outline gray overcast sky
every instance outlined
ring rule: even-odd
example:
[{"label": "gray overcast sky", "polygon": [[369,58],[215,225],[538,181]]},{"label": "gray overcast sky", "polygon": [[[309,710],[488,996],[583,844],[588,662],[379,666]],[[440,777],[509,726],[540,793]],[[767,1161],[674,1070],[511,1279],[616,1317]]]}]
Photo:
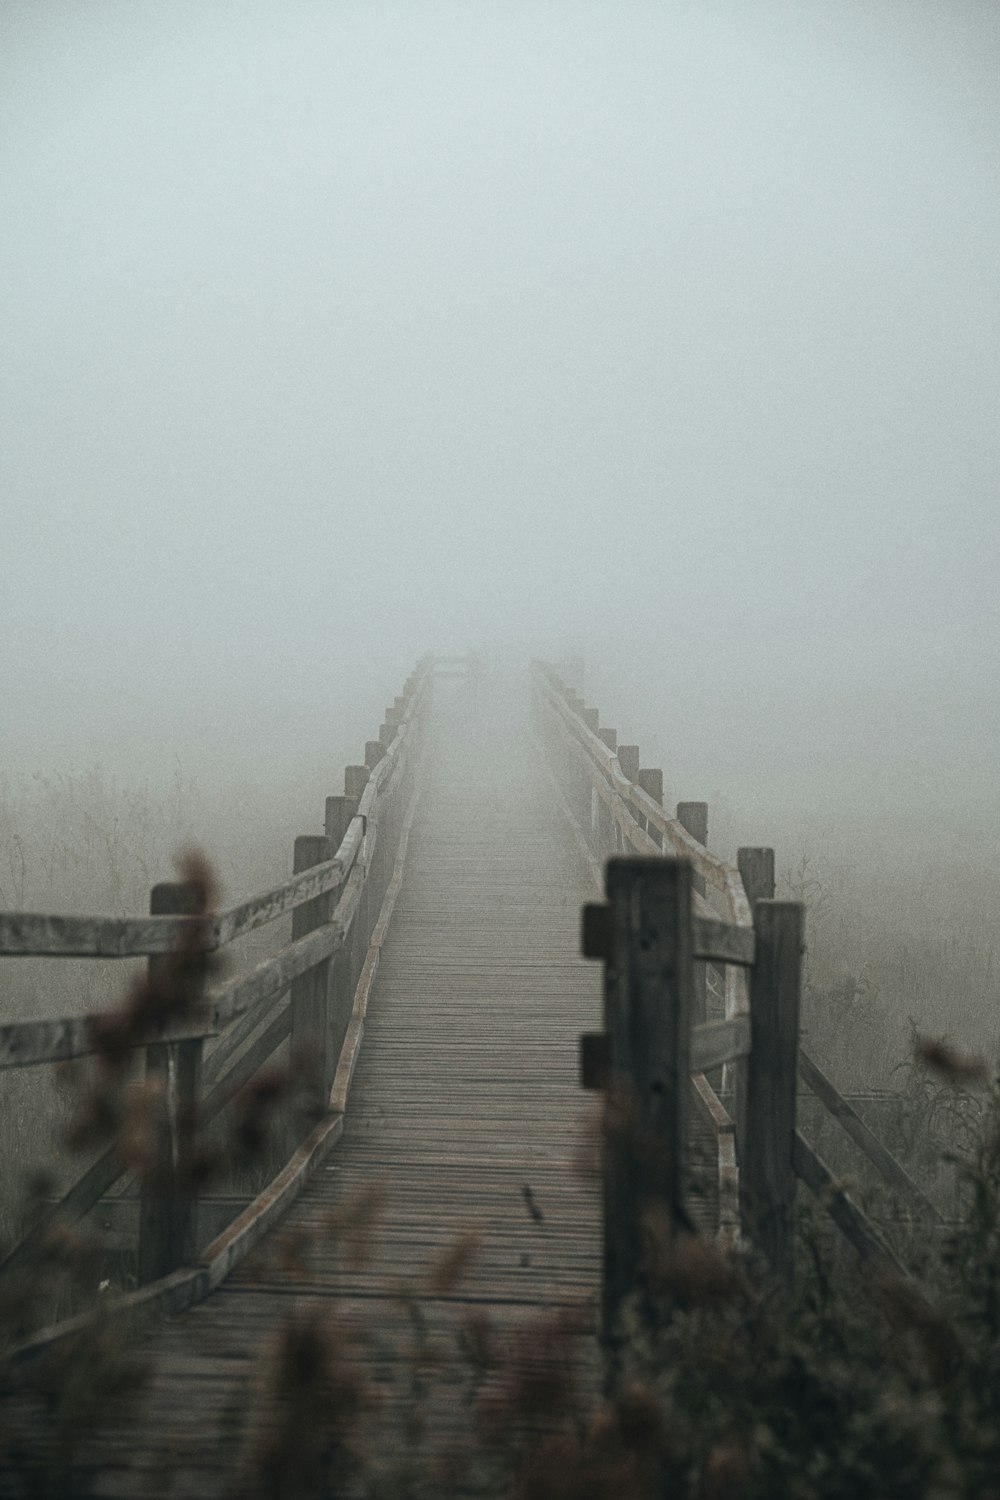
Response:
[{"label": "gray overcast sky", "polygon": [[664,744],[685,772],[751,801],[767,779],[774,805],[872,783],[909,810],[959,808],[969,825],[996,815],[1000,332],[1000,10],[992,0],[901,3],[354,4],[0,0],[0,233],[3,733],[13,761],[150,755],[165,744],[253,749],[343,682],[383,703],[417,654],[491,641],[519,651],[583,650],[615,712]]}]

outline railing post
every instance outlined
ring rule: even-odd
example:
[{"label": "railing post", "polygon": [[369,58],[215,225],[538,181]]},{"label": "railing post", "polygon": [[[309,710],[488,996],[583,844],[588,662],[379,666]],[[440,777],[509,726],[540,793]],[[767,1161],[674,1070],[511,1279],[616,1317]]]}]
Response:
[{"label": "railing post", "polygon": [[747,1063],[744,1140],[740,1163],[740,1201],[744,1230],[753,1244],[767,1257],[775,1274],[788,1281],[793,1269],[793,1217],[796,1181],[793,1166],[793,1143],[795,1135],[802,955],[804,932],[804,907],[799,903],[760,900],[755,907],[756,956],[751,975],[751,1051]]},{"label": "railing post", "polygon": [[620,768],[625,776],[632,782],[636,782],[638,777],[640,764],[640,754],[638,745],[620,745],[617,750]]},{"label": "railing post", "polygon": [[[597,809],[597,823],[598,859],[604,860],[615,852],[612,843],[612,837],[616,825],[610,809],[604,801],[599,798]],[[617,731],[612,728],[598,728],[598,737],[611,752],[615,754],[617,747]]]},{"label": "railing post", "polygon": [[[707,848],[708,840],[708,803],[695,801],[683,801],[676,804],[676,816],[679,823],[698,843]],[[707,965],[699,960],[694,967],[693,1025],[701,1024],[707,1017]],[[704,897],[706,893],[705,878],[693,873],[692,882],[695,893]]]},{"label": "railing post", "polygon": [[[330,973],[330,1002],[329,1017],[330,1051],[332,1066],[335,1071],[351,1015],[355,988],[352,969],[352,933],[341,949],[333,955]],[[357,803],[345,796],[329,796],[325,804],[325,831],[335,850],[339,847],[356,812]]]},{"label": "railing post", "polygon": [[[150,1089],[152,1153],[140,1186],[138,1262],[138,1282],[143,1285],[160,1278],[193,1261],[197,1251],[197,1212],[195,1178],[195,1147],[203,1042],[199,1038],[171,1043],[153,1043],[146,1047],[146,1079]],[[160,883],[151,890],[150,915],[198,915],[203,893],[195,883]],[[148,959],[148,974],[151,987],[170,983],[175,955],[169,954]]]},{"label": "railing post", "polygon": [[602,1335],[613,1352],[621,1303],[631,1292],[643,1285],[644,1271],[657,1241],[687,1225],[685,1206],[685,1149],[689,1070],[692,939],[690,865],[670,859],[620,858],[607,863],[606,886],[610,911],[605,976],[605,1018],[610,1064],[603,1166],[604,1236]]},{"label": "railing post", "polygon": [[775,894],[775,857],[773,848],[759,847],[741,847],[737,853],[737,865],[749,903],[752,909],[759,900],[772,900]]},{"label": "railing post", "polygon": [[[759,900],[772,900],[775,895],[775,855],[772,847],[740,847],[737,852],[737,867],[753,914]],[[742,1152],[746,1125],[745,1113],[746,1107],[747,1059],[741,1059],[735,1063],[727,1064],[723,1076],[723,1086],[731,1086],[730,1114],[735,1123],[738,1154]]]},{"label": "railing post", "polygon": [[[640,765],[640,753],[638,745],[620,745],[617,750],[617,754],[620,768],[624,776],[631,782],[637,782]],[[616,829],[616,851],[625,851],[624,836]],[[634,818],[645,828],[645,821],[638,813],[630,809]]]},{"label": "railing post", "polygon": [[390,707],[385,710],[385,716],[379,732],[380,740],[385,750],[389,749],[398,731],[402,718],[401,712],[394,707]]},{"label": "railing post", "polygon": [[[371,895],[371,882],[372,868],[367,871],[356,920],[357,942],[355,946],[355,983],[364,964],[370,940],[373,921]],[[366,765],[350,765],[345,768],[345,796],[358,804],[368,783],[370,772]],[[376,826],[372,832],[377,847],[378,830]]]},{"label": "railing post", "polygon": [[[661,769],[655,768],[642,768],[638,771],[637,782],[641,789],[655,802],[662,807],[663,803],[663,774]],[[662,849],[663,841],[662,834],[659,829],[649,826],[647,821],[647,829],[654,842]]]},{"label": "railing post", "polygon": [[[297,1147],[301,1138],[326,1111],[333,1071],[329,1027],[330,960],[326,959],[292,982],[290,989],[290,1030],[289,1057],[299,1070],[303,1089],[305,1124],[292,1113],[289,1118],[289,1153]],[[331,838],[321,835],[301,835],[294,840],[293,873],[298,873],[333,858],[337,848]],[[296,907],[292,914],[292,940],[305,936],[330,920],[332,905],[332,892]]]}]

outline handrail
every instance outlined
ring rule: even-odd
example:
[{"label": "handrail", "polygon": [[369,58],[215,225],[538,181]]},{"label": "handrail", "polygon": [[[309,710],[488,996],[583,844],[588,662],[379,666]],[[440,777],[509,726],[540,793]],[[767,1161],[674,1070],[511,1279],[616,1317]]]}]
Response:
[{"label": "handrail", "polygon": [[415,708],[412,699],[402,718],[397,735],[369,779],[359,806],[359,815],[351,823],[335,856],[223,911],[209,919],[180,916],[106,917],[0,912],[0,957],[45,956],[111,959],[164,955],[174,950],[194,924],[200,925],[199,942],[204,951],[213,952],[321,895],[335,892],[344,885],[363,842],[365,818],[370,814],[382,782],[391,769]]},{"label": "handrail", "polygon": [[[559,726],[590,775],[592,787],[610,811],[625,840],[635,852],[657,855],[667,852],[648,834],[648,826],[654,826],[676,856],[689,859],[697,874],[723,896],[731,923],[752,932],[753,921],[750,905],[739,870],[700,844],[677,818],[670,817],[644,789],[624,774],[618,757],[567,700],[567,690],[552,667],[538,661],[532,665],[534,680],[549,706],[557,713]],[[740,967],[727,965],[724,972],[725,1013],[727,1018],[749,1014],[749,993],[745,974]],[[695,893],[695,909],[710,919],[718,915],[699,893]]]},{"label": "handrail", "polygon": [[801,1077],[827,1111],[845,1131],[889,1185],[909,1198],[924,1216],[937,1223],[943,1222],[943,1216],[896,1159],[883,1145],[846,1098],[804,1050],[799,1051],[799,1071]]},{"label": "handrail", "polygon": [[[543,674],[545,669],[535,665],[549,700],[589,757],[608,779],[611,789],[628,808],[642,817],[669,841],[675,854],[689,860],[697,873],[728,896],[743,888],[737,871],[694,839],[678,820],[669,816],[649,794],[625,776],[616,753],[610,750],[565,701],[564,697]],[[743,910],[737,897],[732,901],[733,919],[743,925],[750,925],[749,902]],[[731,875],[736,875],[736,883],[730,880]]]},{"label": "handrail", "polygon": [[[542,663],[533,663],[533,681],[541,701],[550,709],[548,723],[558,731],[560,746],[570,754],[614,824],[621,850],[657,857],[669,852],[688,860],[697,874],[722,895],[729,921],[721,920],[718,912],[697,889],[693,890],[693,957],[724,965],[725,1020],[693,1026],[690,1041],[690,1067],[693,1097],[716,1135],[719,1194],[719,1234],[730,1245],[739,1238],[739,1177],[735,1148],[735,1124],[704,1074],[722,1064],[741,1067],[749,1051],[750,1028],[747,968],[754,960],[753,916],[740,873],[697,841],[678,819],[669,817],[651,795],[624,773],[617,752],[583,719],[554,670]],[[562,788],[553,777],[554,792],[598,890],[601,886],[601,865],[564,796]],[[660,833],[659,844],[650,832],[650,826]]]},{"label": "handrail", "polygon": [[[603,857],[618,853],[678,857],[688,862],[696,878],[691,893],[691,957],[725,966],[725,1018],[690,1025],[687,1060],[698,1105],[715,1130],[719,1154],[720,1234],[731,1243],[740,1219],[731,1210],[739,1184],[732,1144],[744,1131],[744,1073],[750,1061],[755,1024],[751,1018],[749,974],[758,956],[753,913],[742,875],[744,855],[755,901],[774,895],[750,856],[773,856],[773,851],[741,851],[738,869],[713,854],[636,779],[646,776],[654,788],[663,781],[659,772],[640,772],[637,747],[629,746],[629,774],[622,767],[615,730],[599,729],[599,716],[544,663],[533,664],[536,706],[543,706],[547,748],[554,753],[562,778],[552,775],[555,794],[596,886],[601,886]],[[780,1085],[794,1102],[784,1112],[794,1122],[795,1074],[799,1076],[893,1190],[904,1194],[927,1222],[942,1223],[940,1212],[834,1085],[800,1047],[786,1038],[787,1066],[782,1062]],[[839,1228],[860,1253],[902,1268],[864,1211],[835,1184],[831,1172],[792,1124],[793,1139],[778,1149],[786,1179],[791,1170],[824,1200]],[[600,1035],[584,1038],[584,1082],[591,1087],[607,1076],[609,1059],[605,1039]],[[735,1123],[703,1075],[722,1065],[731,1069]],[[585,951],[591,957],[601,956],[602,912],[590,908]],[[721,895],[729,920],[723,920],[698,889],[699,879]]]},{"label": "handrail", "polygon": [[[373,968],[368,945],[380,940],[395,899],[416,792],[416,775],[423,720],[436,671],[434,657],[424,657],[387,713],[378,740],[366,746],[366,767],[347,768],[345,797],[327,799],[327,829],[336,838],[296,840],[296,873],[279,884],[221,912],[202,917],[158,916],[134,918],[68,917],[45,914],[0,913],[0,956],[146,958],[161,967],[180,945],[210,953],[289,912],[293,913],[292,939],[256,965],[207,991],[181,1014],[143,1025],[129,1024],[114,1042],[126,1051],[147,1048],[150,1060],[170,1054],[188,1093],[171,1086],[163,1095],[170,1122],[163,1137],[164,1157],[142,1196],[162,1194],[164,1179],[174,1184],[154,1215],[144,1258],[146,1206],[140,1214],[140,1270],[166,1287],[178,1265],[190,1259],[191,1210],[191,1179],[176,1146],[189,1116],[207,1124],[290,1035],[294,1046],[311,1042],[319,1015],[325,1019],[305,1055],[322,1088],[328,1093],[351,1020],[356,986],[370,985]],[[0,1070],[102,1052],[107,1046],[106,1020],[87,1015],[0,1025]],[[30,1256],[56,1222],[72,1222],[88,1212],[127,1170],[113,1143],[42,1217],[5,1258],[4,1267]],[[200,1056],[204,1041],[221,1038],[203,1070],[183,1060]],[[326,1149],[340,1131],[317,1127],[315,1150]],[[358,1040],[356,1024],[348,1042],[352,1068]],[[337,1121],[324,1092],[321,1103],[329,1120]],[[312,1146],[302,1160],[314,1161]]]}]

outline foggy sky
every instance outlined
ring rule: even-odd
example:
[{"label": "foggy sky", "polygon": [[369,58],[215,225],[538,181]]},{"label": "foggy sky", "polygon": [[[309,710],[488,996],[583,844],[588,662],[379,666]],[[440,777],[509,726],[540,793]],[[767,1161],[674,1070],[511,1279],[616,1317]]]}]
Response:
[{"label": "foggy sky", "polygon": [[4,548],[0,606],[4,755],[13,764],[106,757],[141,764],[164,749],[239,757],[314,733],[348,701],[371,727],[419,653],[491,644],[516,656],[580,650],[620,730],[673,762],[682,792],[833,815],[842,798],[996,837],[997,769],[1000,20],[994,3],[596,4],[124,3],[0,2],[0,461]]}]

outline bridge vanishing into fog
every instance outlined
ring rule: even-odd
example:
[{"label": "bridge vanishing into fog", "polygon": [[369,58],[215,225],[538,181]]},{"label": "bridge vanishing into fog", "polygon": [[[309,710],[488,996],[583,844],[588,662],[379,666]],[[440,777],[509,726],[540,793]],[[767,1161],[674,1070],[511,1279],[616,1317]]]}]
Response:
[{"label": "bridge vanishing into fog", "polygon": [[[797,1083],[819,1097],[898,1192],[936,1212],[797,1042],[802,908],[773,900],[773,854],[744,849],[735,868],[708,852],[704,804],[662,809],[662,782],[549,667],[535,666],[528,683],[499,678],[473,660],[424,660],[338,795],[327,800],[324,835],[297,838],[292,879],[223,913],[211,910],[199,876],[154,891],[148,919],[0,916],[0,952],[149,957],[149,979],[109,1016],[0,1026],[0,1062],[9,1068],[86,1056],[118,1127],[63,1199],[46,1204],[3,1268],[9,1284],[31,1288],[54,1238],[74,1225],[109,1225],[134,1238],[138,1289],[113,1292],[56,1326],[23,1330],[12,1363],[26,1374],[80,1357],[111,1327],[129,1327],[147,1371],[131,1402],[109,1401],[73,1452],[78,1480],[99,1495],[281,1493],[282,1473],[366,1441],[369,1463],[397,1464],[409,1444],[428,1443],[457,1465],[477,1425],[543,1399],[570,1362],[594,1383],[617,1337],[617,1309],[649,1277],[651,1258],[694,1230],[726,1246],[749,1241],[787,1276],[796,1178],[823,1195],[836,1221],[863,1256],[892,1260],[892,1252],[796,1127]],[[207,961],[254,930],[291,915],[291,935],[258,963],[219,978]],[[244,1153],[243,1194],[218,1192],[219,1165],[206,1147],[225,1128]],[[136,1095],[133,1061],[145,1052],[145,1091]]]}]

